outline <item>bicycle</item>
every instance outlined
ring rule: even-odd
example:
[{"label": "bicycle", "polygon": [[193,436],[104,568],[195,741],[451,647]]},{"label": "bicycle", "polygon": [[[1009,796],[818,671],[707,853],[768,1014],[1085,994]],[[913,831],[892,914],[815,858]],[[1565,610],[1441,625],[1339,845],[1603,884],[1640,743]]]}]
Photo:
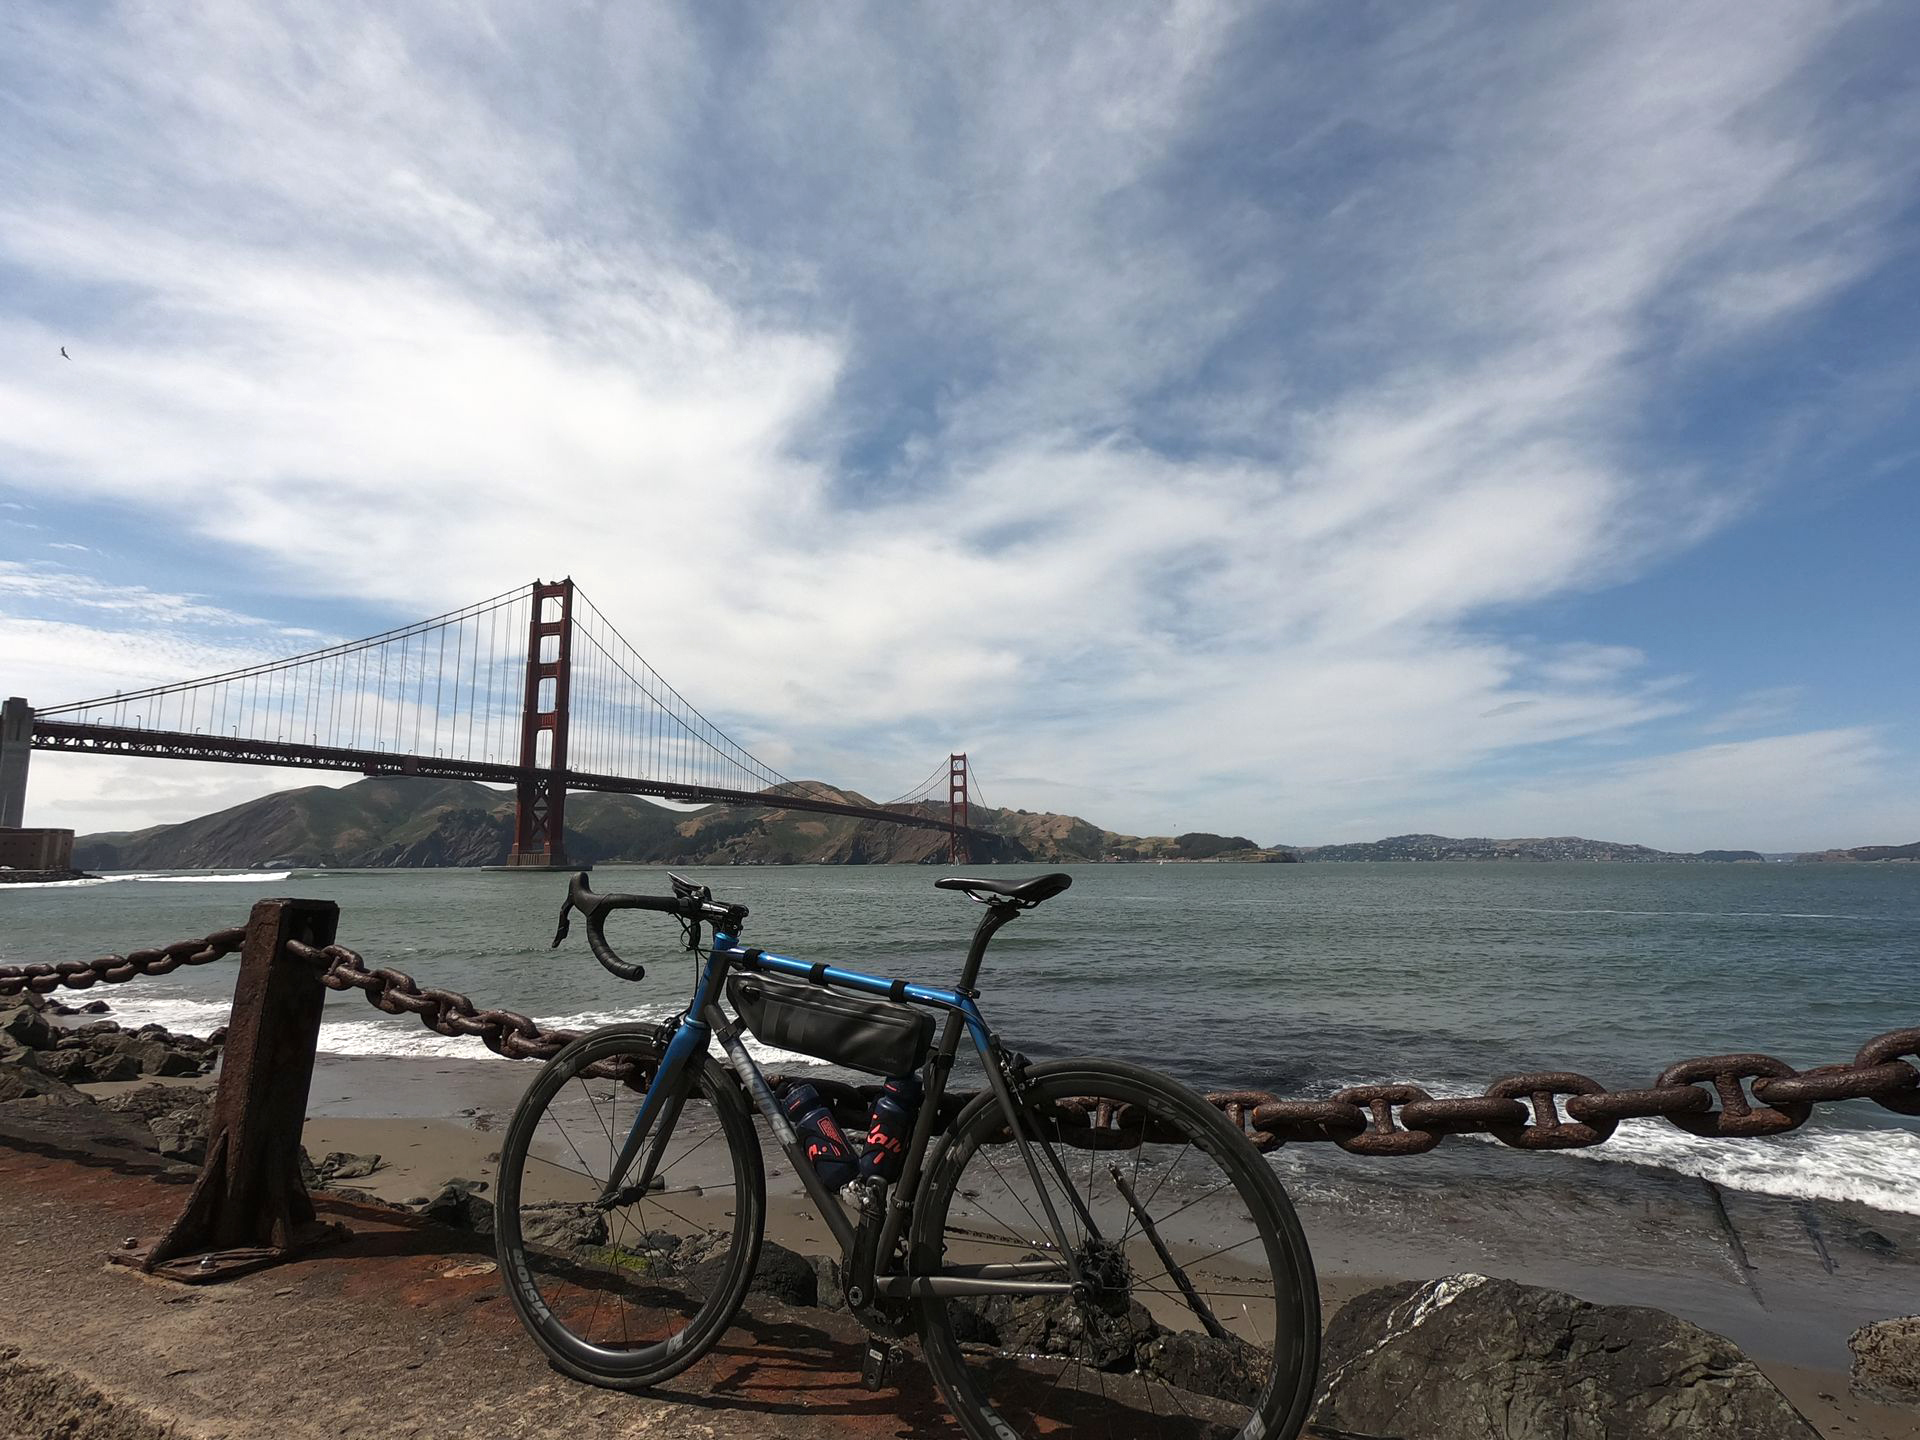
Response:
[{"label": "bicycle", "polygon": [[[913,1336],[961,1430],[976,1440],[1064,1434],[1294,1437],[1313,1397],[1320,1334],[1317,1288],[1306,1240],[1280,1181],[1236,1127],[1187,1087],[1133,1064],[1090,1058],[1029,1063],[984,1022],[975,985],[989,941],[1004,924],[1071,886],[1065,873],[1015,883],[948,877],[935,882],[985,905],[957,985],[945,988],[811,963],[740,944],[746,911],[675,875],[670,897],[593,893],[584,873],[572,879],[553,942],[558,947],[578,911],[595,958],[619,979],[640,980],[645,966],[620,958],[603,931],[613,910],[649,910],[678,916],[695,965],[690,1006],[667,1024],[620,1024],[578,1038],[549,1060],[516,1109],[502,1148],[495,1203],[499,1266],[518,1316],[558,1370],[592,1384],[635,1390],[669,1379],[715,1348],[738,1312],[758,1262],[767,1218],[765,1158],[752,1116],[756,1109],[836,1244],[843,1299],[868,1332],[862,1382],[881,1389],[903,1339]],[[828,1184],[742,1034],[860,1071],[917,1074],[925,1089],[901,1152],[879,1155],[839,1195]],[[963,1036],[970,1040],[985,1086],[972,1096],[948,1092]],[[815,1083],[854,1121],[862,1092],[824,1080]]]}]

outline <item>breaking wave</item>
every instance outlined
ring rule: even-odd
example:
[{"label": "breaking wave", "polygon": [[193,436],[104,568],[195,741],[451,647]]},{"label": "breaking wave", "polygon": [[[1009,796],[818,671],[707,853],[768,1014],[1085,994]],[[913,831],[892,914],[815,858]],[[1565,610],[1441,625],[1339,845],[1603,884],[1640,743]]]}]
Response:
[{"label": "breaking wave", "polygon": [[120,883],[216,884],[223,883],[280,883],[292,878],[294,872],[287,870],[277,871],[116,873],[55,881],[15,882],[6,888],[29,889],[54,888],[81,888]]},{"label": "breaking wave", "polygon": [[[344,1003],[329,1006],[322,1023],[318,1048],[323,1053],[345,1056],[475,1059],[491,1058],[491,1052],[476,1038],[444,1036],[423,1026],[411,1016],[389,1017],[368,1009],[356,996],[350,996],[361,1013]],[[228,1022],[230,1002],[181,998],[134,999],[110,995],[111,1017],[127,1029],[154,1022],[174,1031],[204,1035]],[[676,1011],[668,1007],[622,1011],[588,1011],[535,1019],[545,1028],[588,1030],[614,1024],[661,1020]],[[747,1035],[746,1048],[760,1064],[779,1067],[822,1066],[827,1062],[764,1044]]]}]

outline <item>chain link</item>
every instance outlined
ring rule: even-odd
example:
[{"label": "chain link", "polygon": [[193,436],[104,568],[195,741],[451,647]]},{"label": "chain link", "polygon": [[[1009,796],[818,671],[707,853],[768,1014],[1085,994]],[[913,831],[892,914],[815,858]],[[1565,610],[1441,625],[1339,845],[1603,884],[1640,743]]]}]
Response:
[{"label": "chain link", "polygon": [[1350,1087],[1323,1101],[1285,1100],[1263,1091],[1227,1091],[1207,1094],[1259,1149],[1266,1152],[1290,1142],[1332,1142],[1353,1153],[1389,1155],[1425,1154],[1449,1135],[1483,1132],[1520,1149],[1583,1149],[1606,1141],[1625,1118],[1663,1118],[1687,1132],[1710,1138],[1751,1138],[1786,1133],[1806,1123],[1816,1103],[1865,1098],[1899,1114],[1920,1113],[1920,1027],[1887,1032],[1864,1045],[1853,1062],[1798,1071],[1776,1057],[1747,1053],[1692,1058],[1665,1068],[1650,1089],[1615,1091],[1572,1071],[1518,1074],[1495,1079],[1483,1096],[1435,1099],[1410,1084]]},{"label": "chain link", "polygon": [[244,926],[218,931],[202,939],[179,941],[163,947],[134,950],[125,955],[110,955],[87,961],[0,966],[0,996],[13,996],[25,991],[43,995],[57,988],[87,989],[97,983],[120,984],[141,976],[164,975],[183,966],[205,964],[240,951],[246,936]]},{"label": "chain link", "polygon": [[[1785,1133],[1803,1126],[1818,1103],[1867,1098],[1895,1113],[1920,1116],[1920,1027],[1890,1031],[1867,1042],[1851,1062],[1798,1071],[1775,1057],[1748,1052],[1693,1058],[1668,1066],[1649,1089],[1616,1091],[1574,1072],[1533,1072],[1500,1077],[1481,1096],[1435,1097],[1409,1083],[1350,1086],[1320,1100],[1285,1099],[1263,1090],[1215,1091],[1205,1095],[1261,1152],[1300,1142],[1333,1143],[1353,1153],[1390,1157],[1426,1153],[1452,1135],[1485,1133],[1514,1148],[1534,1150],[1585,1148],[1605,1142],[1624,1119],[1661,1118],[1692,1134],[1715,1138],[1751,1138]],[[388,1015],[410,1014],[441,1035],[476,1038],[503,1058],[546,1060],[586,1032],[545,1028],[518,1011],[479,1008],[461,993],[421,985],[402,971],[368,967],[360,954],[339,944],[317,947],[289,939],[285,953],[318,969],[322,983],[335,991],[355,989]],[[235,927],[194,940],[87,961],[0,967],[0,997],[125,981],[213,961],[241,950],[246,931]],[[1117,1148],[1156,1138],[1153,1124],[1116,1108],[1062,1101],[1062,1121],[1088,1149]],[[587,1072],[643,1089],[652,1076],[652,1065],[602,1061]],[[834,1086],[836,1109],[869,1100],[877,1087]]]}]

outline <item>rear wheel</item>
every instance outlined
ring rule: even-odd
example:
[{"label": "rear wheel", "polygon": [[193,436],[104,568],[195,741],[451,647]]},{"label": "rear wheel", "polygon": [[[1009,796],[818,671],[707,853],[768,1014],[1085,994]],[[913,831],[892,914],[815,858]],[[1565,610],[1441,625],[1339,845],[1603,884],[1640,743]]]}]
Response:
[{"label": "rear wheel", "polygon": [[759,1252],[764,1216],[764,1173],[751,1115],[731,1079],[704,1057],[692,1067],[692,1085],[650,1190],[626,1204],[597,1204],[663,1053],[652,1025],[599,1030],[570,1044],[544,1066],[515,1111],[502,1148],[495,1210],[497,1254],[510,1298],[523,1323],[558,1369],[590,1383],[628,1389],[654,1384],[686,1369],[717,1342],[739,1307]]},{"label": "rear wheel", "polygon": [[1148,1070],[1105,1060],[1071,1060],[1030,1067],[1022,1103],[1029,1127],[1054,1152],[1056,1171],[1033,1145],[1043,1180],[1036,1186],[1010,1139],[1002,1111],[987,1094],[965,1109],[931,1167],[914,1219],[911,1269],[916,1276],[960,1266],[1015,1262],[1033,1279],[1066,1279],[1064,1258],[1047,1219],[1047,1201],[1061,1218],[1084,1278],[1080,1294],[931,1297],[918,1301],[918,1328],[928,1365],[966,1433],[977,1440],[1033,1436],[1293,1437],[1304,1422],[1316,1379],[1320,1330],[1316,1281],[1304,1235],[1285,1192],[1263,1159],[1222,1115],[1192,1091]]}]

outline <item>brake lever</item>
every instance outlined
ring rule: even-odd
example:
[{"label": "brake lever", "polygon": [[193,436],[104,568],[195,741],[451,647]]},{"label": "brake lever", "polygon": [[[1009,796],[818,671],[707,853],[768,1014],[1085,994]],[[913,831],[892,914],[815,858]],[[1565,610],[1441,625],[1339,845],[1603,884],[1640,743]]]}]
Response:
[{"label": "brake lever", "polygon": [[557,948],[568,935],[570,930],[570,913],[573,908],[571,898],[564,900],[559,913],[556,931],[550,945],[550,949]]}]

